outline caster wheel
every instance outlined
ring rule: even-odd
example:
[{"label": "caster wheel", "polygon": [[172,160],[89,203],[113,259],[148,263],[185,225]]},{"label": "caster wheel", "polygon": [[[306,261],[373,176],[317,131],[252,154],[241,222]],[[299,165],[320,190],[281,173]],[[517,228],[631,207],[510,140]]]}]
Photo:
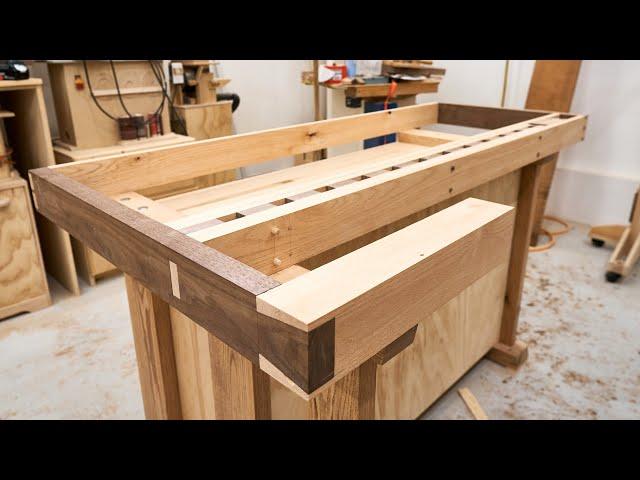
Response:
[{"label": "caster wheel", "polygon": [[620,279],[621,275],[617,273],[608,271],[606,273],[606,280],[609,282],[614,283],[618,281]]},{"label": "caster wheel", "polygon": [[599,248],[604,246],[605,242],[602,240],[594,238],[592,238],[591,241],[594,246]]}]

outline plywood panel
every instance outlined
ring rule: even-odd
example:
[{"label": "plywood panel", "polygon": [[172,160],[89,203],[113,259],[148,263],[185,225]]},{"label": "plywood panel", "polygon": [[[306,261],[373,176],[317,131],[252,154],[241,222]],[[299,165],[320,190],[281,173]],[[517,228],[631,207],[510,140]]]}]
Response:
[{"label": "plywood panel", "polygon": [[496,268],[476,282],[419,324],[414,343],[388,362],[378,367],[376,395],[376,419],[412,419],[417,417],[498,342],[501,319],[501,308],[507,269],[505,264]]},{"label": "plywood panel", "polygon": [[[115,145],[120,140],[117,122],[106,116],[95,104],[90,95],[86,77],[82,62],[48,63],[61,140],[80,148],[94,148]],[[156,111],[161,103],[163,95],[150,65],[147,61],[114,61],[123,100],[130,114],[140,113],[145,115]],[[93,90],[100,105],[114,117],[127,116],[116,94],[114,78],[108,61],[88,61],[87,65]],[[171,130],[168,112],[168,103],[164,102],[162,113],[162,122],[165,134]],[[76,76],[84,81],[85,85],[84,89],[77,89],[75,85]]]},{"label": "plywood panel", "polygon": [[463,368],[463,350],[462,352],[464,298],[465,292],[450,301],[419,324],[413,344],[385,364],[378,367],[376,391],[376,419],[414,419],[435,400],[455,380],[456,376]]},{"label": "plywood panel", "polygon": [[0,183],[0,319],[24,311],[29,311],[48,305],[50,301],[39,244],[29,200],[26,182],[20,179],[8,179]]},{"label": "plywood panel", "polygon": [[[11,82],[13,88],[4,80],[0,86],[0,104],[16,114],[10,121],[5,122],[10,144],[14,151],[14,161],[19,172],[25,178],[29,169],[53,165],[55,164],[49,127],[40,78],[30,80]],[[42,248],[42,252],[47,271],[66,288],[75,294],[80,294],[69,234],[41,215],[36,212],[35,218]]]},{"label": "plywood panel", "polygon": [[232,134],[232,120],[231,101],[217,102],[208,104],[190,105],[181,105],[175,107],[178,114],[184,119],[186,126],[188,135],[198,140],[227,136]]}]

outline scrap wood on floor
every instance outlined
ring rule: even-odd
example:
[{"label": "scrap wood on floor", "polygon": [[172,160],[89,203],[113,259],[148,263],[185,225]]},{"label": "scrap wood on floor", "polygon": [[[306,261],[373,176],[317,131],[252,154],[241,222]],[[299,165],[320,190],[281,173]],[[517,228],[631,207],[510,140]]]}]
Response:
[{"label": "scrap wood on floor", "polygon": [[489,418],[482,408],[477,399],[473,394],[468,388],[460,388],[458,392],[468,409],[473,416],[475,420],[489,420]]}]

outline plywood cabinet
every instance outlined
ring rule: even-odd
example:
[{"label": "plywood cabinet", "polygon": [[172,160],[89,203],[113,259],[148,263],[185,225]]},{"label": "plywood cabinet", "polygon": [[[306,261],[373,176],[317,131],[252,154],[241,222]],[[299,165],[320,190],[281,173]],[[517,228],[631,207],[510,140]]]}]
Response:
[{"label": "plywood cabinet", "polygon": [[175,107],[178,113],[184,120],[188,135],[198,140],[202,140],[211,138],[215,138],[232,134],[232,112],[231,101],[223,101],[219,102],[213,102],[206,104],[184,105],[178,105]]},{"label": "plywood cabinet", "polygon": [[20,178],[8,178],[0,181],[0,320],[18,313],[40,309],[50,304],[50,297],[37,233],[26,181]]},{"label": "plywood cabinet", "polygon": [[[13,166],[23,178],[27,177],[28,170],[40,167],[50,166],[55,164],[43,92],[43,81],[37,77],[25,80],[9,81],[0,81],[0,101],[1,109],[12,114],[3,120],[7,136],[6,140],[12,151]],[[69,291],[75,294],[80,294],[69,234],[44,217],[36,212],[35,216],[38,234],[42,244],[42,252],[47,272]]]}]

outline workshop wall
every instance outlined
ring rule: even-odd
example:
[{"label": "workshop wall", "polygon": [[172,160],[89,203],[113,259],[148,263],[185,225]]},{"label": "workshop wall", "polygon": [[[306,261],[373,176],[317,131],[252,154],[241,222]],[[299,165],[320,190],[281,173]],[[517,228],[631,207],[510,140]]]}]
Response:
[{"label": "workshop wall", "polygon": [[[312,68],[311,62],[302,60],[221,60],[219,66],[219,74],[232,80],[225,90],[239,94],[241,98],[240,106],[233,116],[236,133],[244,133],[313,121],[313,88],[301,83],[301,72]],[[293,165],[293,157],[289,157],[245,168],[244,175],[254,175]]]},{"label": "workshop wall", "polygon": [[634,193],[640,181],[640,61],[583,61],[572,107],[573,111],[589,115],[589,119],[585,141],[570,148],[562,153],[549,199],[548,212],[577,221],[589,224],[627,223]]},{"label": "workshop wall", "polygon": [[[571,220],[589,224],[626,223],[634,193],[640,180],[640,85],[640,61],[583,61],[571,110],[590,116],[585,141],[568,149],[561,154],[548,203],[547,212]],[[448,70],[439,93],[418,96],[418,103],[440,101],[500,106],[505,64],[504,60],[476,61],[458,60],[454,61],[436,60],[437,64]],[[533,59],[510,61],[509,77],[505,107],[524,108],[534,63]]]}]

